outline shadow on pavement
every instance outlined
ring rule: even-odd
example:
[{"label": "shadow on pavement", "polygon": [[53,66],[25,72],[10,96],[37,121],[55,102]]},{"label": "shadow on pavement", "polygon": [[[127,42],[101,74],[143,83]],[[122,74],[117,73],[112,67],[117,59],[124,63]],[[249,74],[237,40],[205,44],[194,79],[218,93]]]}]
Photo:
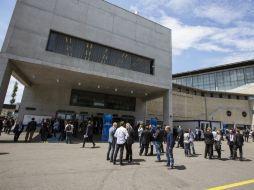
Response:
[{"label": "shadow on pavement", "polygon": [[178,165],[180,166],[174,166],[174,169],[179,170],[186,170],[186,166],[182,165]]},{"label": "shadow on pavement", "polygon": [[11,154],[6,152],[1,153],[0,151],[0,155],[2,155]]}]

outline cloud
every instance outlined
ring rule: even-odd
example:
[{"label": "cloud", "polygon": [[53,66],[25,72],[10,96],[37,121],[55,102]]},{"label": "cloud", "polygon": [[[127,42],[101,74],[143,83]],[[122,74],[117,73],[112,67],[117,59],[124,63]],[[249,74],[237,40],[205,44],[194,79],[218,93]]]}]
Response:
[{"label": "cloud", "polygon": [[190,7],[195,6],[195,5],[197,1],[198,0],[172,0],[168,1],[165,5],[167,7],[168,7],[175,12],[180,13],[186,11],[186,9],[190,9]]},{"label": "cloud", "polygon": [[209,4],[207,5],[198,7],[195,9],[194,10],[194,15],[198,17],[207,18],[218,23],[223,24],[228,24],[233,22],[236,20],[243,18],[245,15],[245,11],[240,9],[233,8],[226,6],[224,6],[224,7],[217,4]]}]

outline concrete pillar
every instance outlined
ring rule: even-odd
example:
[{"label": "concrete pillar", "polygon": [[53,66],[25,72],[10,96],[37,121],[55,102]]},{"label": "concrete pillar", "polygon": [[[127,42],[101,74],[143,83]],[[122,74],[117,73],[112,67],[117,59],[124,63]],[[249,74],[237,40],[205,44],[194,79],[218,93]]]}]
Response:
[{"label": "concrete pillar", "polygon": [[172,126],[173,125],[173,121],[172,104],[172,92],[173,91],[169,90],[165,92],[163,96],[163,123],[166,125],[168,125]]},{"label": "concrete pillar", "polygon": [[8,62],[8,59],[3,57],[0,57],[0,114],[4,103],[5,98],[9,83],[11,75],[11,70],[10,66]]},{"label": "concrete pillar", "polygon": [[147,116],[146,112],[147,108],[146,110],[146,100],[137,98],[136,101],[136,121],[141,121],[145,122],[146,118],[146,114]]}]

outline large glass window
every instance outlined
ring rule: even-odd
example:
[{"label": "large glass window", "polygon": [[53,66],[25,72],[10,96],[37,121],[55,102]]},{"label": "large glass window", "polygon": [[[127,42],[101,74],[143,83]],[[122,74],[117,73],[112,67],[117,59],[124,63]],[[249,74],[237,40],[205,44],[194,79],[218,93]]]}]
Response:
[{"label": "large glass window", "polygon": [[122,96],[112,95],[105,94],[92,92],[77,90],[72,90],[71,96],[70,103],[73,106],[77,106],[90,107],[108,109],[118,110],[131,111],[135,111],[136,104],[136,100],[135,98]]},{"label": "large glass window", "polygon": [[52,31],[51,30],[48,41],[47,50],[50,51],[66,55],[91,61],[114,66],[131,70],[144,73],[154,75],[154,63],[153,59],[148,58],[123,51],[112,48],[92,42],[91,42],[74,37],[56,32]]}]

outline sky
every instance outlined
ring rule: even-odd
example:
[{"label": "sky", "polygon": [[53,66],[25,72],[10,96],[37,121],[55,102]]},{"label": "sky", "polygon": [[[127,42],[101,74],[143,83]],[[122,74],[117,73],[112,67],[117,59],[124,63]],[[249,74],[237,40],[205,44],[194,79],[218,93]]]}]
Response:
[{"label": "sky", "polygon": [[[129,11],[136,12],[142,16],[169,28],[172,29],[172,41],[173,55],[172,59],[173,69],[173,73],[183,72],[203,68],[241,61],[250,59],[254,59],[254,0],[106,0]],[[13,9],[16,0],[0,0],[0,48],[4,39],[9,22]],[[14,83],[12,78],[8,91],[6,101],[8,102]],[[19,95],[22,90],[20,86]]]}]

